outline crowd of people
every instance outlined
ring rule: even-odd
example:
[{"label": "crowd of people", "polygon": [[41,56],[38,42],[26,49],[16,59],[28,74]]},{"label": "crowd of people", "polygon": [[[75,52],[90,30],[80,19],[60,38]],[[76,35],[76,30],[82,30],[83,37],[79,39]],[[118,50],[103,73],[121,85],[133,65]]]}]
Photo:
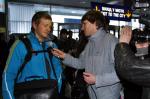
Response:
[{"label": "crowd of people", "polygon": [[[2,94],[4,99],[150,99],[150,91],[149,87],[150,79],[149,69],[150,63],[150,31],[147,26],[143,31],[136,29],[132,31],[131,27],[127,26],[123,27],[120,32],[120,36],[119,40],[113,35],[108,32],[109,21],[100,11],[91,10],[86,13],[82,16],[81,22],[82,26],[79,35],[79,39],[77,42],[72,36],[73,32],[64,28],[60,32],[59,37],[53,36],[53,40],[50,36],[53,30],[53,24],[51,16],[47,12],[41,11],[35,13],[32,18],[32,25],[30,33],[18,39],[13,39],[13,43],[9,44],[2,43],[4,46],[9,45],[6,47],[0,46],[4,48],[10,49],[8,50],[1,51],[0,56],[5,61],[0,63],[2,77]],[[26,88],[18,91],[16,85],[21,85],[26,86]],[[146,34],[147,40],[136,36],[139,35]],[[32,83],[40,81],[40,85],[36,84]],[[7,51],[5,56],[3,55],[3,51]],[[57,91],[50,91],[55,89]],[[29,41],[26,46],[26,42]],[[122,97],[122,91],[124,94]]]}]

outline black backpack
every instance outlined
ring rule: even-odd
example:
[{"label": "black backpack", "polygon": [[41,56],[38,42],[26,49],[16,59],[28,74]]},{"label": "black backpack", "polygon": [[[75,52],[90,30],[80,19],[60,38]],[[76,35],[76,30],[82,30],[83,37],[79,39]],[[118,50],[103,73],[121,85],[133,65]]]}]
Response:
[{"label": "black backpack", "polygon": [[[46,52],[52,49],[52,47],[49,47],[48,49],[45,50],[38,50],[38,51],[35,51],[33,50],[30,40],[28,38],[27,35],[24,35],[24,36],[19,37],[19,40],[23,42],[26,48],[27,52],[26,56],[26,55],[23,63],[18,71],[17,76],[16,76],[16,80],[17,80],[18,75],[21,73],[27,63],[31,60],[33,54],[37,54],[42,52]],[[51,62],[51,59],[53,57],[49,56]],[[52,68],[54,70],[54,67],[52,66]],[[57,75],[55,74],[55,75]],[[55,72],[54,72],[55,73]]]},{"label": "black backpack", "polygon": [[33,52],[32,46],[30,40],[26,37],[28,36],[22,36],[24,37],[19,37],[19,41],[20,39],[24,44],[26,48],[27,52],[27,54],[26,55],[23,63],[18,71],[16,78],[16,80],[19,74],[24,68],[25,66],[31,59]]}]

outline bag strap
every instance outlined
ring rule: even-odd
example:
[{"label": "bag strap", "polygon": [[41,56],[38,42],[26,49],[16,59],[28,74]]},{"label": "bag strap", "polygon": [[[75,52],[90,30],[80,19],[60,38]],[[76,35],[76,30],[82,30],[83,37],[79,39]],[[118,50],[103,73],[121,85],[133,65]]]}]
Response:
[{"label": "bag strap", "polygon": [[[26,48],[27,52],[27,54],[26,55],[23,63],[18,71],[15,81],[15,83],[19,75],[22,71],[27,63],[31,60],[32,54],[32,52],[34,52],[32,48],[32,46],[30,40],[26,37],[28,36],[26,36],[18,38],[23,42]],[[52,54],[49,54],[50,61],[53,72],[56,79],[57,80],[58,80],[57,77],[54,66],[53,65],[52,58]],[[49,76],[50,74],[50,67],[49,69],[46,65],[47,72]],[[38,53],[38,52],[37,51],[37,53]],[[44,54],[45,54],[45,53],[44,52]]]},{"label": "bag strap", "polygon": [[49,52],[49,56],[52,69],[52,70],[57,81],[58,81],[58,80],[54,66],[52,60],[52,56],[53,56],[51,52]]},{"label": "bag strap", "polygon": [[15,80],[17,80],[17,79],[19,75],[22,71],[27,63],[31,60],[32,54],[32,50],[33,52],[32,46],[30,40],[26,37],[28,36],[26,36],[18,38],[23,42],[26,48],[27,52],[27,54],[26,55],[23,63],[18,71],[17,75]]},{"label": "bag strap", "polygon": [[[50,71],[50,65],[48,60],[46,56],[46,52],[44,52],[44,58],[46,67],[45,65],[46,69],[46,73],[47,72],[48,79],[50,79],[50,73],[51,69]],[[43,50],[45,50],[45,42],[43,42],[42,45]]]},{"label": "bag strap", "polygon": [[[52,67],[52,71],[53,71],[54,75],[55,76],[56,80],[59,80],[57,79],[57,75],[56,75],[55,69],[52,61],[52,57],[53,55],[51,53],[49,49],[52,49],[52,47],[50,47],[47,49],[47,52],[48,52],[49,58],[50,59],[50,64],[49,63],[46,57],[46,53],[44,53],[44,57],[45,57],[45,63],[46,63],[46,71],[47,71],[48,78],[50,79],[50,67],[49,66],[51,66]],[[45,43],[43,41],[42,46],[44,51],[45,50]],[[48,66],[48,65],[50,65]]]}]

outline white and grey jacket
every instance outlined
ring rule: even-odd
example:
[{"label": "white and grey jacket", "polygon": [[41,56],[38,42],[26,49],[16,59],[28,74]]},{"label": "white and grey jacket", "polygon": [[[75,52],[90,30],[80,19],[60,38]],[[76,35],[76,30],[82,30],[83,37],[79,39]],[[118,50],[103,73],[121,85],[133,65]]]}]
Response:
[{"label": "white and grey jacket", "polygon": [[85,71],[89,72],[96,75],[96,83],[93,85],[89,85],[88,89],[89,95],[91,99],[119,99],[120,95],[121,85],[120,86],[120,81],[117,76],[115,69],[114,56],[114,51],[115,47],[118,42],[117,37],[116,39],[113,35],[106,33],[106,31],[102,29],[104,28],[100,28],[93,36],[89,37],[89,41],[86,46],[84,50],[81,54],[79,58],[75,58],[71,56],[68,54],[66,54],[64,59],[63,62],[65,64],[72,67],[76,68],[81,69],[85,68]]}]

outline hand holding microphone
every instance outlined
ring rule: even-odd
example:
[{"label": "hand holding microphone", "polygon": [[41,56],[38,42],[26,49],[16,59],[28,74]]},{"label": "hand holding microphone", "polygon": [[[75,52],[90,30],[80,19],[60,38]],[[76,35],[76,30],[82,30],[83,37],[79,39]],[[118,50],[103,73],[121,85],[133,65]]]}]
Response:
[{"label": "hand holding microphone", "polygon": [[58,49],[54,48],[52,49],[54,50],[51,50],[53,55],[59,58],[64,59],[65,55],[66,54],[62,51]]}]

